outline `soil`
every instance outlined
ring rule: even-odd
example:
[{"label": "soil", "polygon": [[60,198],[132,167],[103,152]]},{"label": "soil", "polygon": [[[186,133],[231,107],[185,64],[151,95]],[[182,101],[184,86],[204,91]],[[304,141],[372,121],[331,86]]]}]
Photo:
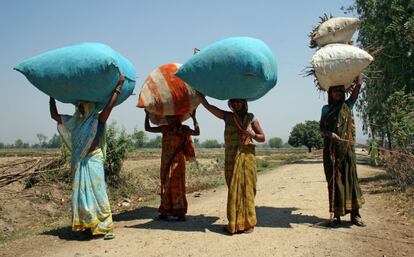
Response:
[{"label": "soil", "polygon": [[[329,218],[327,194],[327,188],[320,160],[309,160],[298,164],[286,165],[270,171],[262,172],[258,178],[258,188],[256,200],[258,224],[253,233],[245,234],[227,235],[222,228],[226,223],[226,204],[227,188],[223,187],[188,195],[189,205],[187,220],[183,222],[153,220],[157,213],[157,203],[142,203],[138,208],[114,215],[116,239],[106,241],[101,238],[88,241],[78,241],[72,237],[69,227],[60,228],[22,239],[10,241],[0,246],[0,256],[72,256],[76,257],[97,256],[271,256],[414,256],[414,235],[413,216],[408,212],[401,211],[401,207],[393,201],[392,192],[388,192],[387,177],[383,170],[361,165],[357,167],[366,202],[360,212],[367,227],[355,227],[349,221],[349,216],[344,217],[342,225],[336,228],[328,228],[322,225]],[[20,210],[17,205],[6,210],[9,216],[15,208],[15,215],[19,215]],[[48,215],[42,214],[43,219],[48,219]],[[58,196],[64,199],[68,196]],[[3,221],[7,228],[7,221]]]}]

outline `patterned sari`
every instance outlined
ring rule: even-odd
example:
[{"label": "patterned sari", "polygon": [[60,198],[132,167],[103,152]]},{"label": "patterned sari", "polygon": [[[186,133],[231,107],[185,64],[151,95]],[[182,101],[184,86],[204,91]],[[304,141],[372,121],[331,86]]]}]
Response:
[{"label": "patterned sari", "polygon": [[257,223],[255,205],[254,200],[256,192],[256,184],[257,178],[256,169],[255,146],[252,142],[240,137],[239,132],[240,128],[245,129],[251,124],[251,115],[245,115],[245,119],[242,121],[233,113],[232,117],[226,120],[224,136],[225,138],[225,177],[228,188],[227,211],[228,224],[227,229],[230,233],[242,232],[254,227]]},{"label": "patterned sari", "polygon": [[161,201],[159,211],[161,215],[182,217],[186,214],[188,205],[186,197],[186,189],[185,187],[186,183],[185,162],[193,160],[195,158],[195,154],[191,138],[190,136],[182,131],[182,127],[176,128],[178,127],[168,126],[166,131],[162,135],[162,149],[160,175],[161,183],[161,193],[160,191]]},{"label": "patterned sari", "polygon": [[355,132],[353,115],[346,101],[341,104],[335,106],[321,118],[321,129],[335,133],[342,139],[339,141],[332,141],[327,135],[324,139],[324,148],[323,152],[324,168],[326,179],[328,183],[329,199],[329,211],[337,217],[345,215],[353,210],[357,210],[362,207],[364,200],[359,184],[357,175],[355,150],[353,145],[355,141]]},{"label": "patterned sari", "polygon": [[[72,193],[72,231],[84,231],[89,228],[93,235],[105,234],[113,230],[112,216],[109,201],[106,190],[104,167],[105,154],[106,150],[104,124],[101,124],[99,130],[98,119],[99,115],[92,104],[89,103],[85,109],[87,114],[83,118],[78,109],[73,116],[65,115],[61,115],[62,123],[58,125],[58,130],[65,143],[71,151],[71,168],[73,176]],[[100,147],[91,153],[88,153],[91,145],[95,138],[100,141]],[[96,138],[97,131],[100,138]]]}]

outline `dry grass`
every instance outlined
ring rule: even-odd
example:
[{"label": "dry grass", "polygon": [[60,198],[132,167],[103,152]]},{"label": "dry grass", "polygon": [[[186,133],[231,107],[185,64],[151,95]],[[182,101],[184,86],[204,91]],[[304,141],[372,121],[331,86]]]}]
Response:
[{"label": "dry grass", "polygon": [[409,153],[391,152],[385,152],[384,150],[382,157],[382,161],[384,164],[385,168],[388,173],[395,181],[399,188],[402,192],[414,190],[414,155]]}]

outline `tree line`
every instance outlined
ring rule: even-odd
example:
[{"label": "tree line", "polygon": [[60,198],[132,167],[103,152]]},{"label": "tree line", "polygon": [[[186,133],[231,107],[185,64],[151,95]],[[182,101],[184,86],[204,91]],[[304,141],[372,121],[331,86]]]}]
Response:
[{"label": "tree line", "polygon": [[[282,138],[278,137],[273,137],[263,144],[259,147],[280,148],[300,147],[304,146],[310,149],[315,148],[319,149],[322,145],[322,138],[319,133],[318,127],[314,125],[316,121],[307,121],[303,124],[301,123],[296,125],[293,129],[287,142],[284,142]],[[130,134],[127,133],[124,128],[120,128],[115,122],[108,125],[106,132],[107,142],[115,147],[117,144],[121,144],[125,145],[127,149],[154,148],[160,148],[161,146],[162,137],[158,136],[151,138],[143,131],[136,129]],[[50,138],[41,133],[36,134],[38,142],[31,144],[20,139],[15,140],[15,142],[11,144],[7,144],[0,142],[0,149],[15,148],[23,149],[26,148],[60,148],[63,144],[61,137],[57,134],[55,134]],[[220,148],[224,147],[224,144],[215,139],[208,139],[200,142],[199,138],[194,138],[193,140],[195,147],[202,148]]]}]

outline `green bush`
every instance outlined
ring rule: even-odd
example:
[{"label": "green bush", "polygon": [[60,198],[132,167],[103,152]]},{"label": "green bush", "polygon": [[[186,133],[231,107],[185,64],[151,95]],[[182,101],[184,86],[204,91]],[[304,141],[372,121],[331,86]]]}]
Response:
[{"label": "green bush", "polygon": [[105,174],[107,182],[112,186],[116,186],[120,183],[121,179],[120,173],[122,168],[122,164],[126,157],[128,152],[133,149],[134,146],[130,136],[126,132],[124,128],[118,128],[115,122],[112,122],[107,128],[106,132],[107,148],[105,164]]},{"label": "green bush", "polygon": [[282,139],[278,137],[274,137],[274,138],[269,139],[268,143],[271,149],[272,148],[281,148],[283,145],[283,141]]}]

